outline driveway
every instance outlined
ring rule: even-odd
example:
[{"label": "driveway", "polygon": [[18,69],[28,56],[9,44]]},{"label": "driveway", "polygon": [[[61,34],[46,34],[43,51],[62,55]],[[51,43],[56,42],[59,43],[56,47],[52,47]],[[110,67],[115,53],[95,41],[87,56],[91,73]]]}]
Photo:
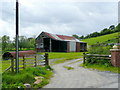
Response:
[{"label": "driveway", "polygon": [[[79,66],[82,62],[82,58],[80,59],[72,60],[61,64],[57,64],[52,66],[52,67],[54,70],[54,75],[49,84],[43,87],[46,88],[118,88],[118,74],[109,72],[102,72],[88,69],[82,68],[84,67],[79,67]],[[73,67],[74,69],[69,70],[65,68],[64,67],[64,66]]]}]

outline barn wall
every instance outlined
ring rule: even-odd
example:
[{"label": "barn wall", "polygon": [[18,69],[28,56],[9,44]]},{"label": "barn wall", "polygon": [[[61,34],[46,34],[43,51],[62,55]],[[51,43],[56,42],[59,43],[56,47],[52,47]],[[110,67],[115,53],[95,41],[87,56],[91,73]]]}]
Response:
[{"label": "barn wall", "polygon": [[72,42],[71,40],[70,45],[70,52],[76,52],[76,42]]},{"label": "barn wall", "polygon": [[80,52],[80,43],[78,42],[76,42],[76,52]]},{"label": "barn wall", "polygon": [[36,51],[39,52],[44,52],[45,51],[44,48],[44,40],[42,39],[47,38],[49,37],[47,36],[43,33],[39,35],[36,39]]},{"label": "barn wall", "polygon": [[70,52],[70,42],[67,42],[67,52]]}]

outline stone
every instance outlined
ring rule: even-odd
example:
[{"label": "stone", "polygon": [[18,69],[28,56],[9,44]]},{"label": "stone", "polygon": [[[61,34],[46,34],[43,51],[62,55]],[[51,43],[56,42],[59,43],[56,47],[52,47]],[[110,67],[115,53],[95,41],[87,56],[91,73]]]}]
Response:
[{"label": "stone", "polygon": [[24,86],[27,88],[31,88],[31,85],[29,83],[25,83]]},{"label": "stone", "polygon": [[38,83],[42,82],[43,77],[39,76],[35,77],[36,82],[35,80],[34,84],[40,84]]},{"label": "stone", "polygon": [[38,80],[34,82],[34,84],[38,84],[43,81],[41,80],[43,79],[38,79]]},{"label": "stone", "polygon": [[44,77],[38,76],[34,78],[36,79],[34,80],[42,79]]}]

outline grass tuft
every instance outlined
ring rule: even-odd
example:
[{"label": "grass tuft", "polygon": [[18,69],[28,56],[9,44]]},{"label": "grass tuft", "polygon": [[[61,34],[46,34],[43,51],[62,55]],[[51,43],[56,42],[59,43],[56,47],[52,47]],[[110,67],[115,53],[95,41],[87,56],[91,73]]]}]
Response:
[{"label": "grass tuft", "polygon": [[68,70],[73,70],[75,68],[68,66],[64,66],[64,68],[66,68]]},{"label": "grass tuft", "polygon": [[80,64],[80,67],[82,67],[95,70],[102,71],[109,71],[115,73],[120,73],[120,69],[119,71],[120,68],[111,66],[104,65],[98,64]]}]

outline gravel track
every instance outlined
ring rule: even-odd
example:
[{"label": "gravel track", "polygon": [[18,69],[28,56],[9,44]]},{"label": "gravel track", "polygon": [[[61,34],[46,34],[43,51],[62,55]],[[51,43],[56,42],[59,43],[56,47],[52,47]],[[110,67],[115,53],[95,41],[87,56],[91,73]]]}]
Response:
[{"label": "gravel track", "polygon": [[[43,87],[46,88],[118,88],[118,74],[109,72],[102,72],[88,69],[82,68],[84,67],[79,67],[79,66],[82,62],[82,57],[81,59],[77,59],[65,62],[65,63],[58,64],[51,66],[54,70],[54,75],[49,84]],[[66,66],[72,67],[75,68],[71,70],[67,70],[67,69],[63,67]],[[79,62],[76,62],[77,61],[79,60]],[[76,63],[74,63],[75,61]]]}]

